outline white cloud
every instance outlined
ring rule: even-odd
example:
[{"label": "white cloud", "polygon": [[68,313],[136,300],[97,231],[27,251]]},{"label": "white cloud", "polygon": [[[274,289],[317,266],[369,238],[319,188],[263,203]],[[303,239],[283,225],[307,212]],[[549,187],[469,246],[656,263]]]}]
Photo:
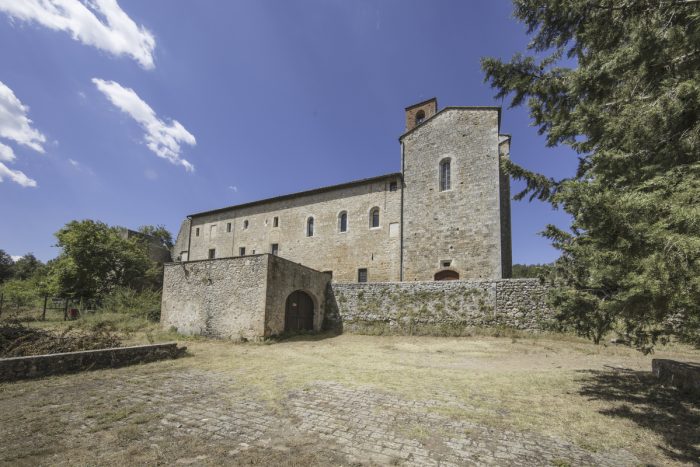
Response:
[{"label": "white cloud", "polygon": [[238,190],[237,186],[236,186],[230,185],[232,186],[228,186],[229,189],[235,192],[239,191]]},{"label": "white cloud", "polygon": [[17,262],[18,260],[22,258],[22,256],[12,255],[11,256],[11,257],[13,261],[13,262]]},{"label": "white cloud", "polygon": [[36,181],[28,177],[22,172],[18,170],[14,170],[10,169],[4,164],[0,161],[0,183],[6,178],[24,187],[36,187],[37,185]]},{"label": "white cloud", "polygon": [[[43,145],[46,141],[46,137],[32,126],[32,121],[27,117],[28,107],[24,106],[11,89],[0,81],[0,137],[28,147],[40,153],[44,153]],[[16,161],[16,156],[12,148],[0,141],[0,183],[6,178],[25,187],[37,187],[36,181],[28,177],[22,171],[10,169],[4,162],[10,163]]]},{"label": "white cloud", "polygon": [[176,120],[167,123],[160,119],[151,107],[139,97],[133,89],[122,87],[119,83],[93,78],[92,81],[103,94],[118,108],[129,115],[141,125],[146,132],[144,136],[148,148],[158,156],[168,160],[174,164],[184,166],[187,171],[193,171],[194,167],[191,163],[181,157],[181,142],[192,146],[196,145],[196,138],[190,133]]},{"label": "white cloud", "polygon": [[41,25],[50,29],[70,33],[73,39],[88,45],[93,46],[117,56],[128,55],[135,59],[145,70],[154,68],[153,51],[155,47],[155,38],[144,26],[139,26],[121,9],[116,0],[0,0],[0,9],[13,18],[29,22],[34,21]]},{"label": "white cloud", "polygon": [[80,165],[79,162],[73,159],[68,159],[68,161],[73,167],[78,168],[79,168]]},{"label": "white cloud", "polygon": [[27,117],[28,107],[24,106],[11,89],[0,81],[0,137],[12,140],[18,143],[29,147],[43,154],[44,150],[42,145],[47,140],[39,131],[31,127],[32,121]]},{"label": "white cloud", "polygon": [[16,158],[13,151],[11,147],[8,146],[1,143],[0,144],[0,161],[9,162],[13,162]]}]

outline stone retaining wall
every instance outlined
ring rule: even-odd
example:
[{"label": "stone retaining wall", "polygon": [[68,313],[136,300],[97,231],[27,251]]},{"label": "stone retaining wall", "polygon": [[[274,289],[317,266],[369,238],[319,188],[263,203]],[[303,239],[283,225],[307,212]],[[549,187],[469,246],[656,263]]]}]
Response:
[{"label": "stone retaining wall", "polygon": [[652,359],[652,372],[663,384],[669,384],[686,392],[693,393],[700,396],[700,363],[681,362],[667,359]]},{"label": "stone retaining wall", "polygon": [[412,334],[459,334],[460,330],[478,327],[504,327],[532,331],[547,330],[553,321],[553,312],[547,305],[548,288],[536,279],[503,279],[499,280],[487,280],[375,283],[332,283],[327,299],[325,328],[356,332],[375,331],[380,332],[385,331]]},{"label": "stone retaining wall", "polygon": [[182,356],[186,350],[186,347],[178,348],[176,343],[159,344],[135,346],[53,354],[0,359],[0,382],[36,378],[53,375],[106,368],[115,368],[134,364],[151,362],[159,360],[176,358]]}]

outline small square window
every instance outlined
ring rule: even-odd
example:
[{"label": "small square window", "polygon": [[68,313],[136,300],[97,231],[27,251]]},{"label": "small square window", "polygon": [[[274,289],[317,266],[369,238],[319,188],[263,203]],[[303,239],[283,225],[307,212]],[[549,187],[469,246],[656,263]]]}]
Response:
[{"label": "small square window", "polygon": [[367,282],[368,275],[367,273],[367,269],[365,268],[361,268],[359,269],[358,270],[358,282],[362,283]]},{"label": "small square window", "polygon": [[214,249],[209,249],[208,254],[208,258],[211,259],[215,259],[216,254],[216,250]]},{"label": "small square window", "polygon": [[232,225],[229,221],[229,223],[227,223],[227,233],[230,233],[231,231]]},{"label": "small square window", "polygon": [[279,225],[279,219],[276,215],[273,219],[273,227],[278,227]]},{"label": "small square window", "polygon": [[195,236],[199,237],[200,233],[200,228],[196,228],[195,231]]},{"label": "small square window", "polygon": [[239,250],[239,256],[245,256],[246,252],[246,251],[245,247],[240,247]]},{"label": "small square window", "polygon": [[396,181],[391,181],[389,185],[389,191],[392,192],[393,192],[397,191],[398,187],[398,185]]},{"label": "small square window", "polygon": [[276,243],[272,244],[271,245],[271,254],[274,255],[278,255],[279,245]]},{"label": "small square window", "polygon": [[441,263],[441,267],[444,268],[451,267],[451,260],[442,260]]}]

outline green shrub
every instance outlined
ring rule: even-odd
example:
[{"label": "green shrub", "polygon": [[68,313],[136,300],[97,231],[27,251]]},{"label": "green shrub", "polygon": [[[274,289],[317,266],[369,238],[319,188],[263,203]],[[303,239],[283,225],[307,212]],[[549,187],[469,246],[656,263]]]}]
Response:
[{"label": "green shrub", "polygon": [[102,301],[99,312],[121,313],[143,318],[153,322],[160,321],[161,291],[145,290],[139,291],[126,287],[119,287],[108,294]]}]

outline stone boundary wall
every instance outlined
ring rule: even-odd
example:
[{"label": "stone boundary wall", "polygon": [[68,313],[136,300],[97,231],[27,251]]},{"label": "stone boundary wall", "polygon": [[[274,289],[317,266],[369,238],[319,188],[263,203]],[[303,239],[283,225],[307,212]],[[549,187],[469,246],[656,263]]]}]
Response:
[{"label": "stone boundary wall", "polygon": [[460,330],[482,327],[500,327],[531,331],[541,331],[549,329],[554,319],[554,313],[547,304],[548,286],[542,284],[536,279],[501,279],[497,280],[482,280],[376,283],[332,283],[327,297],[326,316],[323,328],[355,332],[395,332],[405,334],[459,334]]},{"label": "stone boundary wall", "polygon": [[176,343],[158,344],[134,346],[84,351],[0,359],[0,382],[4,382],[43,377],[47,376],[106,368],[115,368],[134,364],[151,362],[160,360],[177,358],[185,354],[186,347],[178,348]]}]

